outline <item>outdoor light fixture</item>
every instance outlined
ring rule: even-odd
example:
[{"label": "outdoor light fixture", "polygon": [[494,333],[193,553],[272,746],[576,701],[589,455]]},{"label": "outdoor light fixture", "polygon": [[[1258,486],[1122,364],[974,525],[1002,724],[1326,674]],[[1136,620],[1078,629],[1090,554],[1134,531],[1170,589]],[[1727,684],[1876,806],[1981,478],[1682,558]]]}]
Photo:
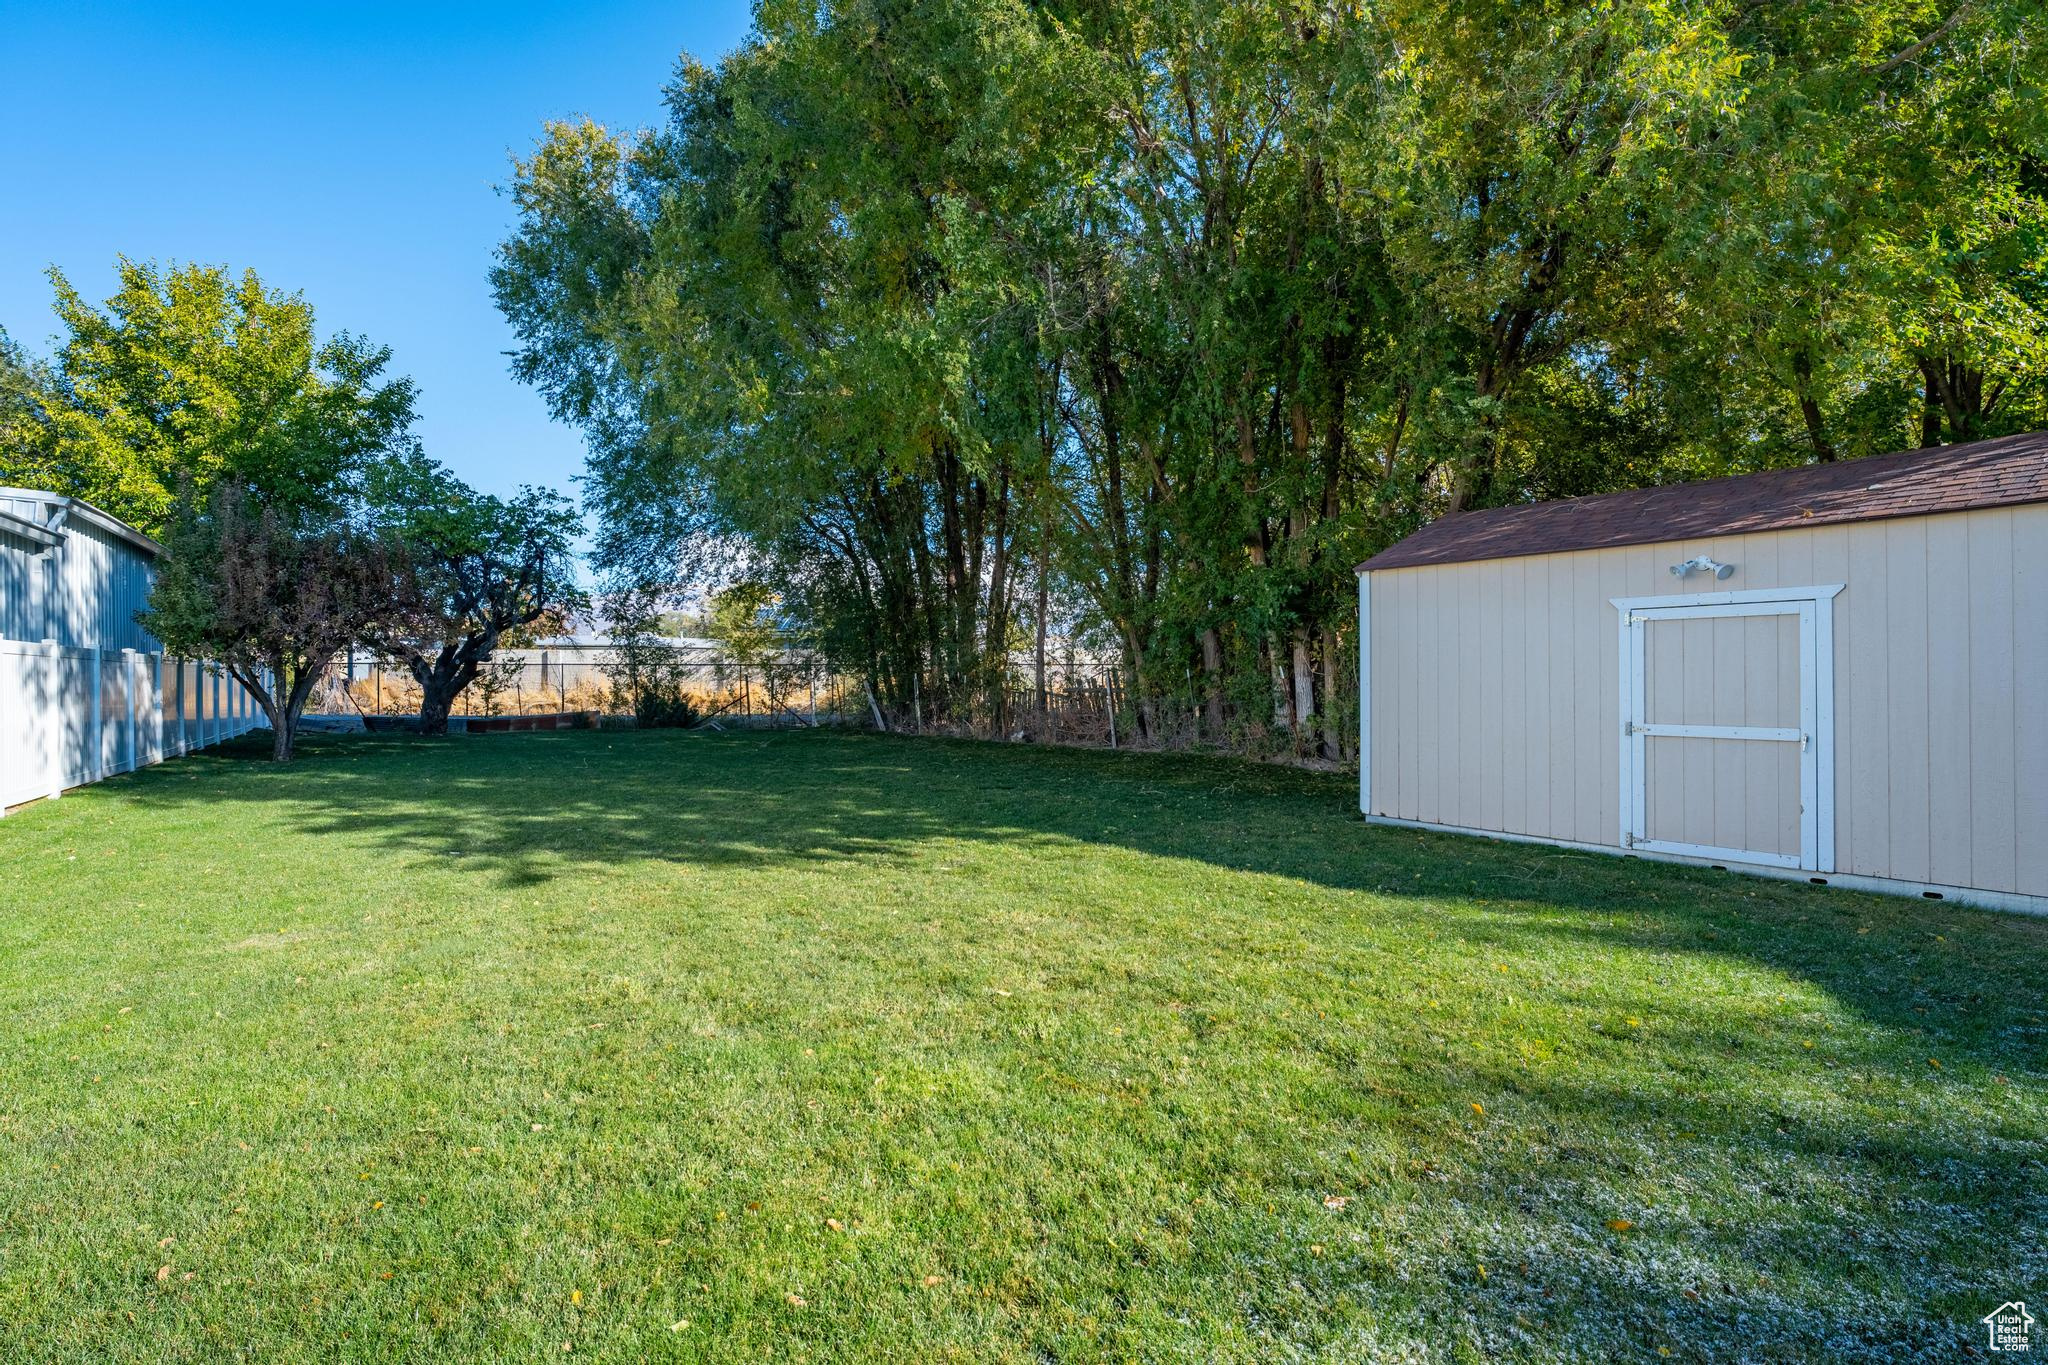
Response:
[{"label": "outdoor light fixture", "polygon": [[1734,573],[1735,565],[1720,563],[1706,556],[1699,556],[1669,567],[1672,575],[1682,580],[1696,571],[1710,573],[1718,580],[1726,580]]}]

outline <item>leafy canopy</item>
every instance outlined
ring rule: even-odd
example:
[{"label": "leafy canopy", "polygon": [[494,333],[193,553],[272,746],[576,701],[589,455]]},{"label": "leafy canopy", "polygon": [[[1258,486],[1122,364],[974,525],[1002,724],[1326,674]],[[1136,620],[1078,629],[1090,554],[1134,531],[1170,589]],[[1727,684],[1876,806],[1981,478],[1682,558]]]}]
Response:
[{"label": "leafy canopy", "polygon": [[390,350],[349,334],[317,338],[313,311],[302,295],[266,288],[254,272],[194,264],[164,266],[122,258],[118,265],[118,288],[102,305],[88,302],[59,270],[50,271],[62,335],[49,365],[24,372],[18,357],[0,357],[0,425],[34,428],[34,442],[0,447],[0,457],[56,491],[83,497],[152,534],[166,531],[181,482],[188,479],[200,495],[229,480],[262,505],[289,512],[334,512],[351,495],[368,463],[411,448],[415,393],[411,380],[387,375]]}]

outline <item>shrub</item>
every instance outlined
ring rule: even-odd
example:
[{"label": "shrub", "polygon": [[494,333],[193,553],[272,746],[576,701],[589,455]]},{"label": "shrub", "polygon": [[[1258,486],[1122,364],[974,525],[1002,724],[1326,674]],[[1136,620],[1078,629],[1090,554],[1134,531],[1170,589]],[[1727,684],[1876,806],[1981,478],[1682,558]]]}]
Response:
[{"label": "shrub", "polygon": [[642,687],[634,698],[633,710],[638,728],[691,728],[699,722],[701,715],[695,704],[680,688],[671,686]]}]

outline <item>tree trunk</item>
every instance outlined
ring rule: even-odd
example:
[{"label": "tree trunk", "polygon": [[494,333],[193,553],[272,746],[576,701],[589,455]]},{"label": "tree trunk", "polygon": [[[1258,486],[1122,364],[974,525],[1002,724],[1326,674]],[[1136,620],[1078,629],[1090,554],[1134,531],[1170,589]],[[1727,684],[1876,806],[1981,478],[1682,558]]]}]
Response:
[{"label": "tree trunk", "polygon": [[1337,720],[1338,709],[1334,701],[1340,677],[1339,661],[1338,630],[1326,625],[1320,630],[1324,699],[1322,732],[1324,757],[1339,761],[1344,755],[1346,738]]},{"label": "tree trunk", "polygon": [[420,732],[426,735],[447,735],[449,727],[449,719],[457,693],[442,680],[437,679],[422,684],[422,703],[419,716]]},{"label": "tree trunk", "polygon": [[1920,426],[1920,444],[1922,448],[1930,448],[1942,444],[1941,433],[1942,411],[1939,397],[1939,382],[1934,372],[1932,362],[1923,357],[1918,361],[1923,377],[1923,404]]},{"label": "tree trunk", "polygon": [[1834,462],[1837,458],[1837,451],[1827,437],[1822,413],[1812,390],[1813,373],[1811,359],[1802,349],[1793,356],[1793,367],[1797,384],[1796,393],[1803,420],[1817,460],[1821,462]]},{"label": "tree trunk", "polygon": [[255,700],[273,729],[273,762],[290,761],[296,730],[296,718],[288,708],[287,700],[276,692],[271,684],[280,676],[278,659],[273,657],[267,670],[244,670],[230,666],[229,672]]},{"label": "tree trunk", "polygon": [[324,660],[331,659],[339,648],[337,644],[323,650],[312,658],[293,661],[275,658],[271,661],[272,677],[280,681],[290,677],[293,682],[284,697],[267,708],[273,723],[273,762],[287,762],[293,758],[299,722],[312,690],[324,667]]},{"label": "tree trunk", "polygon": [[1291,657],[1293,678],[1292,719],[1298,747],[1304,750],[1313,745],[1313,730],[1310,719],[1316,712],[1314,678],[1307,631],[1298,627],[1291,641]]},{"label": "tree trunk", "polygon": [[1035,708],[1041,719],[1047,714],[1049,703],[1047,683],[1047,627],[1048,593],[1043,550],[1038,570],[1036,614],[1036,639],[1034,663]]},{"label": "tree trunk", "polygon": [[1291,691],[1288,680],[1286,664],[1281,652],[1281,642],[1278,637],[1270,637],[1263,649],[1264,661],[1269,674],[1272,693],[1273,721],[1276,732],[1288,732],[1291,728],[1292,716]]},{"label": "tree trunk", "polygon": [[1204,710],[1205,720],[1212,742],[1221,743],[1225,735],[1223,656],[1220,634],[1213,625],[1203,629],[1201,642],[1205,680]]}]

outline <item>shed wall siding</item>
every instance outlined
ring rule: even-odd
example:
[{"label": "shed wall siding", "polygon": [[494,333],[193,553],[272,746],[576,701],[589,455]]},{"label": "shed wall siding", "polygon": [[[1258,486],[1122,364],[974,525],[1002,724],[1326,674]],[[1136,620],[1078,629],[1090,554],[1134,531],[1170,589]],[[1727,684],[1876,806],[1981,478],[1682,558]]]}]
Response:
[{"label": "shed wall siding", "polygon": [[[154,651],[159,646],[134,620],[146,604],[155,571],[150,558],[131,543],[77,516],[62,524],[60,543],[48,548],[0,531],[0,639],[36,643],[52,638],[66,648]],[[50,499],[0,495],[0,510],[42,525],[50,513]]]},{"label": "shed wall siding", "polygon": [[[1927,517],[1370,573],[1371,814],[1618,848],[1620,731],[1618,615],[1609,599],[1712,590],[1847,585],[1834,602],[1837,872],[2048,896],[2048,507],[2038,504]],[[1667,566],[1699,554],[1739,566],[1731,581],[1677,585]]]},{"label": "shed wall siding", "polygon": [[[73,505],[55,532],[58,543],[44,546],[23,528],[0,525],[0,810],[231,738],[262,723],[252,697],[217,666],[167,659],[134,618],[146,603],[155,571],[148,552]],[[18,490],[0,490],[0,510],[45,528],[61,498]]]}]

